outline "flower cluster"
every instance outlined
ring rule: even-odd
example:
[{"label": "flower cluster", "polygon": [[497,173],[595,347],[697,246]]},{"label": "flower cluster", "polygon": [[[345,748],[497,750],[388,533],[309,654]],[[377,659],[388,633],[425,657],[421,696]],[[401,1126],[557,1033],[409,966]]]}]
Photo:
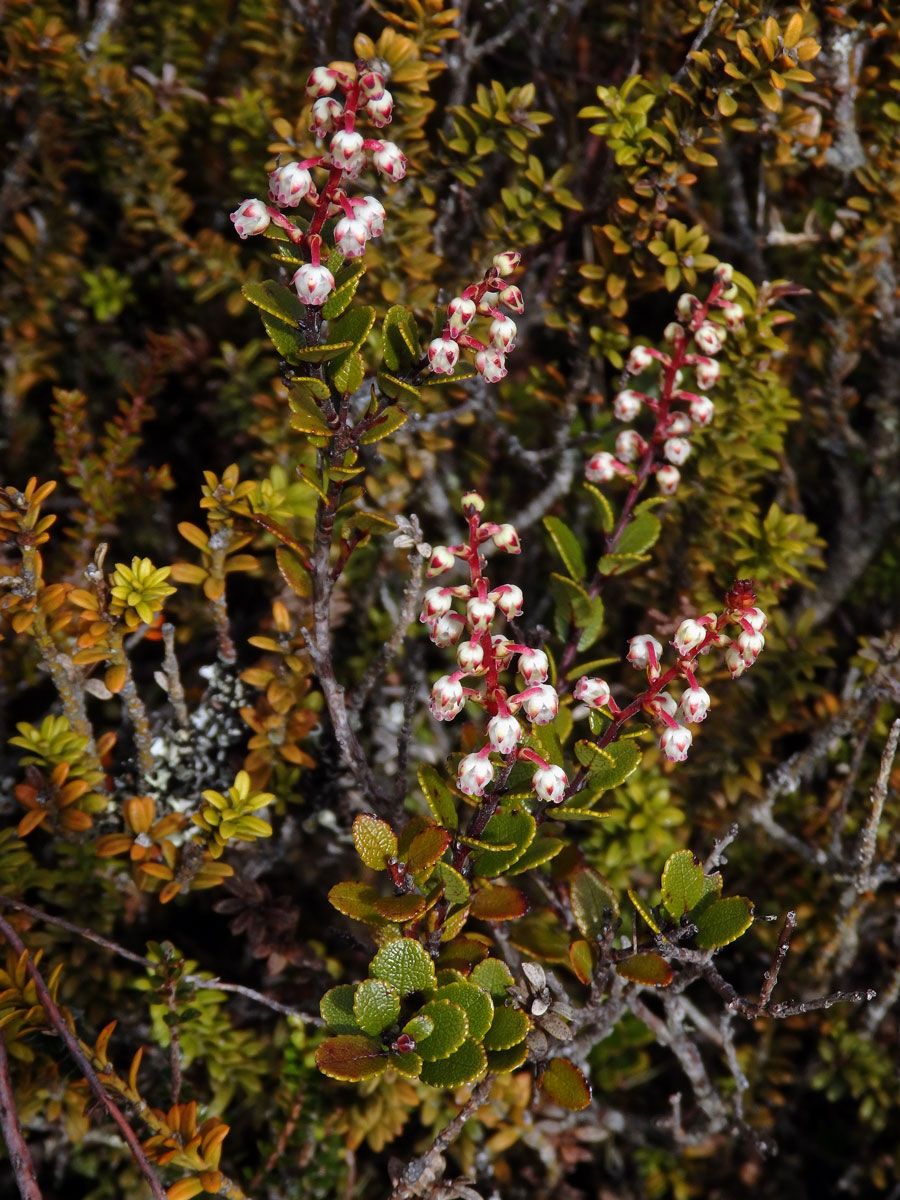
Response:
[{"label": "flower cluster", "polygon": [[[369,239],[382,235],[386,210],[375,196],[350,197],[343,184],[356,179],[368,164],[388,180],[399,181],[406,175],[406,159],[394,142],[364,137],[355,126],[363,117],[379,130],[391,121],[393,102],[382,75],[362,60],[356,61],[354,73],[326,66],[314,68],[306,84],[306,95],[312,102],[310,132],[329,143],[324,154],[280,165],[269,176],[269,203],[255,198],[246,200],[230,215],[240,238],[261,234],[273,223],[286,231],[295,244],[306,248],[311,259],[295,272],[292,281],[302,302],[309,305],[322,305],[334,289],[334,277],[321,261],[322,227],[327,219],[337,217],[332,234],[334,244],[345,258],[362,257]],[[305,233],[280,210],[297,207],[303,201],[315,210]],[[314,167],[328,170],[327,180],[320,193],[310,172]],[[338,87],[345,93],[343,103],[333,95]]]},{"label": "flower cluster", "polygon": [[[575,687],[574,698],[592,709],[606,708],[613,718],[605,740],[610,742],[626,719],[641,710],[661,724],[660,748],[669,761],[684,761],[692,742],[692,734],[687,725],[704,721],[710,708],[710,695],[697,681],[697,659],[715,647],[724,651],[725,662],[733,678],[737,678],[755,662],[765,643],[766,614],[757,607],[753,581],[739,579],[725,597],[725,607],[722,613],[711,612],[696,618],[688,618],[680,624],[671,642],[678,656],[677,663],[664,672],[661,664],[662,644],[653,636],[645,634],[630,638],[627,659],[635,669],[645,671],[649,686],[626,707],[620,708],[612,697],[607,683],[600,678],[582,677]],[[678,700],[666,688],[678,680],[686,683]]]},{"label": "flower cluster", "polygon": [[[677,310],[680,320],[667,325],[664,338],[672,347],[669,354],[640,344],[632,348],[625,367],[630,375],[640,375],[657,363],[661,374],[657,397],[629,387],[617,392],[612,405],[617,420],[631,424],[646,407],[656,417],[652,433],[646,439],[634,428],[625,428],[617,434],[614,453],[599,450],[586,462],[585,477],[593,483],[607,482],[617,474],[644,477],[651,470],[655,472],[658,486],[663,495],[673,495],[682,478],[679,470],[691,452],[689,436],[693,429],[710,425],[715,409],[709,397],[698,393],[710,390],[719,379],[719,365],[715,358],[724,345],[728,332],[740,329],[744,320],[742,307],[734,301],[738,290],[731,282],[733,269],[725,263],[716,268],[713,286],[705,302],[688,293],[679,298]],[[697,391],[683,390],[684,368],[693,369]],[[725,324],[710,321],[710,309],[720,309]]]},{"label": "flower cluster", "polygon": [[[462,506],[470,530],[467,542],[459,545],[434,547],[426,574],[433,578],[450,570],[459,558],[469,567],[470,584],[431,587],[424,595],[420,620],[427,625],[432,642],[441,647],[456,647],[457,670],[438,679],[431,690],[430,709],[436,720],[451,721],[461,712],[467,700],[479,705],[489,716],[486,744],[478,751],[464,756],[458,767],[458,786],[464,794],[481,796],[494,779],[495,767],[489,755],[501,755],[509,765],[517,759],[532,762],[536,767],[531,784],[539,799],[556,803],[562,801],[568,782],[565,772],[522,744],[523,728],[516,714],[521,714],[533,725],[550,724],[558,713],[559,702],[556,690],[548,683],[549,661],[545,651],[519,644],[500,633],[491,632],[497,615],[512,621],[522,613],[523,595],[515,584],[501,584],[493,588],[484,573],[484,559],[478,548],[490,539],[499,550],[517,555],[521,549],[516,531],[510,524],[481,523],[484,500],[472,491],[463,497]],[[511,695],[500,681],[500,672],[511,668],[514,658],[522,689]],[[453,611],[454,600],[464,605],[464,613]]]},{"label": "flower cluster", "polygon": [[[474,363],[478,372],[490,383],[499,382],[507,375],[506,356],[516,348],[517,325],[500,307],[520,315],[524,310],[522,294],[518,287],[505,282],[522,261],[519,252],[508,251],[495,255],[481,282],[471,284],[448,303],[447,318],[441,337],[432,340],[428,348],[429,367],[435,374],[454,374],[461,346],[475,351]],[[477,314],[491,318],[487,344],[467,332]]]}]

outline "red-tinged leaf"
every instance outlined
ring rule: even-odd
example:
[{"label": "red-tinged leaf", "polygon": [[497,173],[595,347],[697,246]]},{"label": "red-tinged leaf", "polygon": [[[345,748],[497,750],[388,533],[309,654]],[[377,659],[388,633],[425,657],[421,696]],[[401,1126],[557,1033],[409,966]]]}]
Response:
[{"label": "red-tinged leaf", "polygon": [[442,947],[439,963],[442,968],[455,968],[467,974],[473,966],[481,962],[488,956],[489,950],[488,946],[473,936],[468,935],[457,937]]},{"label": "red-tinged leaf", "polygon": [[554,1058],[539,1079],[539,1085],[549,1099],[553,1102],[571,1111],[577,1111],[585,1108],[591,1103],[591,1088],[581,1070],[566,1058]]},{"label": "red-tinged leaf", "polygon": [[594,965],[590,943],[583,939],[579,939],[570,944],[569,951],[569,960],[573,971],[581,983],[587,985],[591,983]]},{"label": "red-tinged leaf", "polygon": [[527,899],[519,889],[505,885],[484,887],[474,894],[471,909],[471,916],[488,921],[501,921],[519,918],[525,915],[529,907]]},{"label": "red-tinged leaf", "polygon": [[412,894],[382,897],[374,901],[374,907],[379,914],[389,921],[397,923],[403,923],[420,915],[426,908],[426,898],[420,895]]},{"label": "red-tinged leaf", "polygon": [[652,952],[645,952],[633,956],[617,965],[616,970],[619,975],[633,982],[650,986],[665,987],[671,983],[673,976],[672,967],[659,955]]},{"label": "red-tinged leaf", "polygon": [[357,881],[345,881],[333,886],[329,893],[328,899],[332,906],[345,915],[372,925],[379,926],[384,924],[385,920],[373,905],[381,898],[378,892],[370,885]]},{"label": "red-tinged leaf", "polygon": [[283,545],[279,545],[276,549],[276,562],[279,570],[286,583],[296,595],[304,598],[311,595],[311,583],[309,575],[304,568],[296,554]]},{"label": "red-tinged leaf", "polygon": [[315,1058],[317,1067],[324,1074],[332,1078],[345,1081],[358,1081],[382,1074],[387,1064],[387,1058],[378,1041],[362,1035],[340,1035],[326,1040],[317,1048]]},{"label": "red-tinged leaf", "polygon": [[407,867],[414,873],[422,871],[434,865],[442,855],[449,845],[452,839],[452,834],[448,830],[438,826],[431,826],[415,836],[411,842],[406,860]]}]

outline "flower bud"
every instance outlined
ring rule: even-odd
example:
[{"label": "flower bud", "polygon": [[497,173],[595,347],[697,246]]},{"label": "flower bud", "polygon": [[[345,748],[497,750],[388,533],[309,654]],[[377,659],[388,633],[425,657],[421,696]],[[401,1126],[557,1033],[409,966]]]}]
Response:
[{"label": "flower bud", "polygon": [[659,716],[663,714],[669,717],[673,717],[677,711],[678,707],[677,703],[670,693],[666,692],[658,692],[643,703],[643,707],[649,713],[655,716]]},{"label": "flower bud", "polygon": [[684,412],[674,412],[669,415],[666,424],[666,435],[670,437],[681,436],[686,436],[691,432],[692,424],[690,418]]},{"label": "flower bud", "polygon": [[663,449],[664,457],[671,463],[677,465],[681,465],[686,461],[690,454],[691,448],[689,441],[682,437],[670,437],[664,442]]},{"label": "flower bud", "polygon": [[[720,336],[720,328],[711,323],[704,323],[695,331],[694,336],[697,345],[704,354],[711,355],[718,354],[723,345]],[[724,337],[724,329],[722,333]]]},{"label": "flower bud", "polygon": [[309,170],[303,167],[297,162],[289,162],[269,174],[269,192],[275,202],[282,207],[296,207],[308,193],[312,185],[312,180]]},{"label": "flower bud", "polygon": [[647,443],[634,429],[627,429],[621,431],[617,436],[615,446],[618,457],[620,461],[627,464],[636,461],[647,451]]},{"label": "flower bud", "polygon": [[498,302],[516,314],[522,314],[524,311],[524,302],[522,294],[519,288],[513,285],[510,285],[500,291],[498,297]]},{"label": "flower bud", "polygon": [[708,390],[714,386],[718,380],[719,376],[719,365],[715,360],[707,358],[701,358],[695,365],[695,373],[697,386],[704,391]]},{"label": "flower bud", "polygon": [[660,739],[660,747],[667,760],[675,762],[685,761],[692,742],[692,733],[684,726],[679,725],[675,727],[667,727],[662,733]]},{"label": "flower bud", "polygon": [[498,271],[501,276],[506,277],[512,274],[520,264],[521,260],[521,253],[517,251],[507,251],[495,255],[492,260],[492,264]]},{"label": "flower bud", "polygon": [[694,688],[688,688],[682,693],[680,708],[685,722],[701,723],[706,717],[710,706],[710,698],[706,690],[699,686]]},{"label": "flower bud", "polygon": [[466,329],[476,314],[476,306],[474,301],[468,298],[456,297],[449,302],[447,309],[451,335],[457,339]]},{"label": "flower bud", "polygon": [[737,643],[743,658],[747,666],[752,666],[765,644],[765,638],[762,632],[742,630],[738,638]]},{"label": "flower bud", "polygon": [[458,768],[458,787],[464,794],[481,796],[494,778],[494,769],[488,757],[481,753],[475,753],[465,756],[460,762]]},{"label": "flower bud", "polygon": [[494,634],[491,639],[492,649],[497,666],[502,669],[508,665],[512,657],[514,652],[512,648],[514,644],[511,639],[499,634]]},{"label": "flower bud", "polygon": [[497,607],[510,620],[520,616],[523,610],[523,595],[521,590],[517,585],[503,584],[488,593],[489,599],[493,600]]},{"label": "flower bud", "polygon": [[310,130],[317,137],[322,138],[338,129],[344,114],[344,108],[338,101],[331,97],[323,97],[316,100],[312,107]]},{"label": "flower bud", "polygon": [[465,702],[465,698],[462,684],[457,680],[452,680],[450,676],[444,675],[435,682],[431,690],[429,705],[433,717],[440,721],[449,721],[454,719],[462,709]]},{"label": "flower bud", "polygon": [[495,606],[490,599],[481,599],[476,596],[469,600],[466,607],[466,615],[469,628],[474,632],[485,632],[489,627],[495,615]]},{"label": "flower bud", "polygon": [[492,540],[498,549],[509,554],[519,554],[521,550],[521,544],[516,530],[510,523],[503,523],[496,528],[492,534]]},{"label": "flower bud", "polygon": [[379,129],[384,127],[392,121],[393,99],[391,93],[383,88],[381,97],[369,99],[365,106],[365,112],[372,125]]},{"label": "flower bud", "polygon": [[322,66],[313,69],[308,78],[305,89],[307,98],[314,99],[327,95],[334,91],[337,83],[336,72]]},{"label": "flower bud", "polygon": [[361,219],[345,217],[338,221],[335,227],[334,236],[335,245],[346,258],[351,259],[362,257],[365,251],[368,232],[365,224]]},{"label": "flower bud", "polygon": [[513,715],[502,716],[497,714],[489,722],[487,728],[490,746],[493,751],[505,755],[509,755],[515,750],[522,738],[522,727]]},{"label": "flower bud", "polygon": [[345,171],[351,171],[360,167],[364,161],[364,140],[361,134],[354,130],[346,130],[339,130],[333,135],[330,145],[330,160],[333,165]]},{"label": "flower bud", "polygon": [[741,625],[747,625],[755,631],[760,632],[764,631],[768,624],[766,615],[762,610],[757,607],[752,607],[742,611],[741,616]]},{"label": "flower bud", "polygon": [[664,327],[663,336],[665,341],[672,344],[678,339],[684,337],[684,328],[677,322],[670,322]]},{"label": "flower bud", "polygon": [[537,796],[543,801],[558,804],[563,800],[568,781],[567,775],[562,768],[556,765],[550,765],[546,767],[539,767],[535,772],[532,778],[532,787]]},{"label": "flower bud", "polygon": [[540,684],[524,693],[519,693],[523,698],[520,703],[527,718],[532,724],[543,725],[551,723],[555,718],[558,712],[558,695],[552,686],[545,684]]},{"label": "flower bud", "polygon": [[368,70],[358,77],[359,90],[361,97],[368,102],[379,99],[385,94],[385,83],[383,75],[373,70]]},{"label": "flower bud", "polygon": [[737,642],[731,642],[725,652],[725,662],[730,672],[732,680],[742,676],[748,665],[744,658],[740,648]]},{"label": "flower bud", "polygon": [[539,649],[526,649],[519,654],[518,663],[518,672],[528,685],[542,683],[547,679],[549,672],[549,659],[545,652]]},{"label": "flower bud", "polygon": [[642,670],[646,668],[653,673],[652,678],[658,677],[660,657],[662,650],[662,644],[651,635],[638,635],[628,640],[630,650],[626,656],[627,661],[636,669]]},{"label": "flower bud", "polygon": [[376,238],[383,233],[385,218],[385,210],[378,198],[367,196],[360,201],[354,203],[354,216],[361,221],[366,227],[369,237]]},{"label": "flower bud", "polygon": [[714,272],[714,278],[716,282],[727,284],[731,283],[733,276],[733,268],[731,264],[725,263],[719,263]]},{"label": "flower bud", "polygon": [[660,492],[664,495],[673,495],[676,491],[680,483],[681,477],[680,473],[674,465],[666,465],[658,469],[656,473],[657,482]]},{"label": "flower bud", "polygon": [[464,618],[456,612],[448,612],[436,620],[431,624],[430,637],[431,642],[439,647],[446,648],[456,645],[466,630],[466,624]]},{"label": "flower bud", "polygon": [[438,619],[450,611],[452,603],[452,598],[448,589],[440,587],[429,588],[423,595],[420,622],[430,622]]},{"label": "flower bud", "polygon": [[687,320],[691,318],[695,310],[700,306],[700,302],[696,296],[685,293],[680,296],[676,305],[676,311],[679,317],[683,320]]},{"label": "flower bud", "polygon": [[712,401],[708,397],[702,396],[695,396],[690,403],[690,417],[699,427],[704,427],[711,423],[714,415],[714,406]]},{"label": "flower bud", "polygon": [[585,704],[590,708],[596,710],[603,708],[609,701],[611,694],[608,684],[602,679],[586,676],[582,676],[576,683],[573,694],[575,699]]},{"label": "flower bud", "polygon": [[444,573],[453,567],[455,563],[455,557],[451,551],[445,546],[437,546],[433,548],[432,553],[426,573],[427,577],[434,577]]},{"label": "flower bud", "polygon": [[744,324],[744,313],[742,307],[738,304],[732,302],[725,304],[722,308],[722,312],[727,326],[729,330],[736,330],[742,328]]},{"label": "flower bud", "polygon": [[292,282],[296,289],[300,300],[307,305],[316,306],[322,305],[334,289],[334,279],[330,271],[322,265],[305,264],[297,270],[292,278]]},{"label": "flower bud", "polygon": [[626,371],[632,374],[638,374],[647,369],[653,362],[654,356],[647,347],[638,345],[632,348],[626,363]]},{"label": "flower bud", "polygon": [[485,506],[485,502],[482,496],[476,491],[472,490],[464,494],[461,498],[461,506],[464,512],[468,514],[468,510],[480,513],[484,511]]},{"label": "flower bud", "polygon": [[431,341],[427,351],[430,369],[435,373],[452,375],[458,362],[459,354],[459,348],[456,342],[449,337],[441,337]]},{"label": "flower bud", "polygon": [[492,321],[489,332],[490,344],[492,348],[504,354],[515,350],[517,329],[515,322],[507,316],[501,316]]},{"label": "flower bud", "polygon": [[236,210],[229,215],[241,240],[262,233],[267,229],[270,223],[270,216],[263,201],[254,198],[243,201]]},{"label": "flower bud", "polygon": [[617,419],[625,422],[629,422],[635,419],[641,411],[643,398],[643,394],[631,389],[624,389],[617,394],[613,402],[613,412]]},{"label": "flower bud", "polygon": [[406,174],[407,166],[406,158],[394,142],[384,142],[379,144],[379,148],[375,150],[372,156],[372,161],[376,170],[387,178],[396,181],[402,180]]},{"label": "flower bud", "polygon": [[681,623],[673,639],[673,645],[681,657],[689,656],[705,640],[707,632],[706,628],[695,620],[689,618]]},{"label": "flower bud", "polygon": [[607,482],[613,479],[615,475],[625,470],[613,455],[605,451],[597,451],[588,461],[585,466],[585,476],[588,481],[595,483]]},{"label": "flower bud", "polygon": [[507,375],[505,364],[505,356],[497,350],[484,350],[476,353],[474,363],[477,371],[490,383],[497,383]]},{"label": "flower bud", "polygon": [[482,669],[484,658],[484,649],[478,640],[462,642],[457,646],[456,655],[460,669],[469,674],[477,673]]}]

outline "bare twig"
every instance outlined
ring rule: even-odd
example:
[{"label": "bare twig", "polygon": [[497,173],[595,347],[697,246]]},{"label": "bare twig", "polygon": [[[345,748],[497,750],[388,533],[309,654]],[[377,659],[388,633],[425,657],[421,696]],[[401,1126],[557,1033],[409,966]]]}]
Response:
[{"label": "bare twig", "polygon": [[419,1187],[426,1179],[436,1182],[443,1173],[444,1165],[442,1154],[457,1138],[465,1124],[486,1101],[490,1092],[494,1077],[488,1074],[473,1090],[468,1101],[462,1107],[459,1112],[438,1135],[425,1153],[410,1161],[394,1184],[389,1200],[408,1200],[420,1194]]},{"label": "bare twig", "polygon": [[50,1023],[64,1043],[69,1054],[84,1076],[93,1094],[120,1130],[132,1155],[156,1200],[167,1200],[165,1191],[137,1136],[119,1108],[105,1090],[94,1068],[73,1034],[48,989],[41,974],[33,962],[28,951],[14,930],[4,918],[0,915],[0,933],[18,955],[26,955],[25,967],[34,984],[37,995]]},{"label": "bare twig", "polygon": [[760,1008],[764,1009],[768,1007],[781,968],[789,948],[791,938],[797,922],[795,911],[788,911],[780,933],[772,967],[765,972],[758,1003]]},{"label": "bare twig", "polygon": [[33,1162],[19,1123],[4,1035],[0,1029],[0,1126],[10,1162],[22,1200],[42,1200]]},{"label": "bare twig", "polygon": [[871,794],[871,808],[860,838],[857,854],[858,869],[855,885],[858,894],[864,893],[873,888],[872,865],[876,848],[878,828],[883,812],[888,790],[888,784],[900,738],[900,718],[893,722],[882,753],[879,772],[874,789]]}]

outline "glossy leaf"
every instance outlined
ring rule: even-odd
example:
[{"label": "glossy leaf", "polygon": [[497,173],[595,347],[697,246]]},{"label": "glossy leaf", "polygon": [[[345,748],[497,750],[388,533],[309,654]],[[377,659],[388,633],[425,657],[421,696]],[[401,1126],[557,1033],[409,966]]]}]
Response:
[{"label": "glossy leaf", "polygon": [[470,893],[469,885],[462,875],[449,864],[442,862],[436,862],[429,877],[429,887],[439,882],[443,887],[444,897],[453,905],[464,904],[468,901]]},{"label": "glossy leaf", "polygon": [[528,902],[525,896],[519,889],[505,885],[482,887],[474,895],[470,914],[476,918],[488,921],[501,921],[520,918],[528,911]]},{"label": "glossy leaf", "polygon": [[569,961],[573,971],[581,983],[588,985],[592,980],[594,965],[590,942],[580,939],[571,943],[569,950]]},{"label": "glossy leaf", "polygon": [[384,870],[387,866],[387,859],[397,857],[397,837],[389,824],[371,814],[360,814],[354,819],[352,830],[354,842],[358,855],[367,866],[375,870]]},{"label": "glossy leaf", "polygon": [[453,1054],[440,1060],[424,1062],[420,1078],[425,1083],[435,1087],[451,1088],[460,1087],[477,1079],[485,1072],[487,1065],[487,1057],[483,1048],[471,1039],[466,1039]]},{"label": "glossy leaf", "polygon": [[409,870],[416,873],[423,871],[433,866],[448,847],[452,839],[451,833],[447,830],[438,826],[431,826],[420,833],[413,839],[406,857],[406,863]]},{"label": "glossy leaf", "polygon": [[359,1028],[369,1035],[377,1035],[396,1022],[400,1009],[400,995],[396,988],[382,979],[368,979],[361,982],[355,989],[353,1011]]},{"label": "glossy leaf", "polygon": [[386,409],[378,421],[360,437],[361,444],[372,444],[389,436],[404,425],[407,420],[407,413],[397,405]]},{"label": "glossy leaf", "polygon": [[470,976],[471,981],[488,992],[496,1002],[505,1002],[508,998],[508,988],[514,984],[514,978],[508,966],[500,960],[492,958],[487,958],[473,969]]},{"label": "glossy leaf", "polygon": [[659,955],[652,952],[643,952],[635,955],[618,964],[615,969],[619,975],[633,982],[660,987],[666,987],[671,983],[673,976],[672,967]]},{"label": "glossy leaf", "polygon": [[390,983],[404,996],[416,991],[423,991],[435,986],[435,975],[434,966],[430,957],[420,943],[410,938],[401,938],[381,948],[372,962],[370,970],[373,977],[384,979]]},{"label": "glossy leaf", "polygon": [[494,1051],[505,1050],[523,1041],[531,1027],[531,1019],[521,1010],[504,1004],[496,1006],[490,1028],[484,1036],[483,1042],[485,1049]]},{"label": "glossy leaf", "polygon": [[616,741],[602,749],[593,743],[583,740],[576,743],[575,752],[580,763],[587,769],[591,788],[597,790],[610,790],[621,785],[638,767],[642,756],[640,748],[630,739]]},{"label": "glossy leaf", "polygon": [[320,999],[320,1014],[327,1027],[335,1033],[343,1033],[360,1032],[354,1011],[354,1000],[356,989],[353,984],[342,984],[331,989]]},{"label": "glossy leaf", "polygon": [[434,995],[434,1000],[447,1000],[460,1006],[466,1014],[468,1021],[468,1034],[474,1041],[481,1041],[491,1025],[494,1014],[494,1003],[488,991],[473,982],[461,981],[450,983],[438,988]]},{"label": "glossy leaf", "polygon": [[586,575],[586,566],[582,549],[577,538],[570,528],[557,518],[551,516],[543,517],[543,523],[549,534],[556,550],[563,562],[571,578],[575,581],[582,581]]},{"label": "glossy leaf", "polygon": [[539,1078],[539,1086],[547,1097],[553,1102],[571,1111],[578,1111],[588,1107],[591,1101],[591,1089],[585,1077],[579,1068],[569,1060],[564,1058],[554,1058]]},{"label": "glossy leaf", "polygon": [[742,935],[751,926],[753,919],[753,903],[744,896],[733,896],[716,900],[701,912],[695,921],[692,913],[690,918],[697,926],[696,945],[702,949],[722,947],[732,942]]},{"label": "glossy leaf", "polygon": [[677,921],[700,901],[703,891],[703,866],[696,861],[692,852],[686,849],[674,852],[666,861],[661,878],[662,901],[666,910],[673,919]]},{"label": "glossy leaf", "polygon": [[330,903],[343,914],[371,925],[383,926],[387,923],[374,906],[376,901],[381,899],[380,893],[370,885],[357,881],[344,881],[333,886],[329,892],[328,898]]},{"label": "glossy leaf", "polygon": [[473,856],[473,873],[487,878],[491,878],[502,873],[507,867],[513,865],[525,852],[535,836],[536,826],[534,817],[523,809],[498,810],[491,818],[482,834],[481,840],[487,844],[504,845],[512,844],[513,848],[509,850],[479,850]]},{"label": "glossy leaf", "polygon": [[465,1009],[448,999],[435,999],[424,1005],[420,1010],[419,1015],[428,1017],[433,1023],[433,1031],[417,1041],[416,1051],[427,1061],[433,1061],[448,1057],[460,1046],[469,1033],[469,1024]]},{"label": "glossy leaf", "polygon": [[454,795],[434,766],[427,764],[419,768],[417,776],[419,784],[434,818],[437,823],[452,831],[457,830],[458,824]]},{"label": "glossy leaf", "polygon": [[570,886],[570,894],[572,911],[579,929],[585,939],[592,941],[618,917],[619,909],[617,897],[605,879],[591,867],[583,867],[576,875]]},{"label": "glossy leaf", "polygon": [[335,288],[322,307],[322,315],[327,320],[332,320],[340,316],[346,309],[355,295],[366,269],[365,259],[361,259],[351,260],[338,273],[335,277]]},{"label": "glossy leaf", "polygon": [[356,1082],[382,1074],[387,1064],[387,1058],[378,1042],[368,1037],[360,1035],[342,1035],[324,1040],[319,1046],[315,1055],[316,1065],[322,1073],[332,1078],[344,1081]]}]

